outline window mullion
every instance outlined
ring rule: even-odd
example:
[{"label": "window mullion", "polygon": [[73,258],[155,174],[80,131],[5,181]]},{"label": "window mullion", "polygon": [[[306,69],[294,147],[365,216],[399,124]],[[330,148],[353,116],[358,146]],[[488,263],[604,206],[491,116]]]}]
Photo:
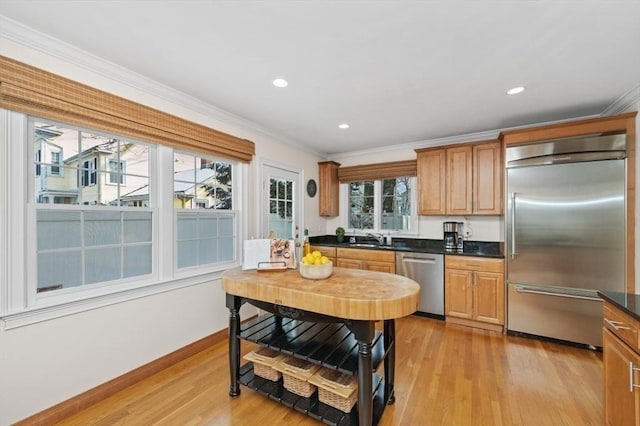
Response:
[{"label": "window mullion", "polygon": [[381,230],[382,224],[382,205],[383,207],[382,198],[382,180],[374,180],[374,220],[373,231],[378,232]]},{"label": "window mullion", "polygon": [[[6,124],[3,136],[6,140],[2,145],[7,151],[6,156],[2,156],[7,163],[2,166],[6,173],[6,188],[5,197],[11,194],[11,202],[4,202],[6,218],[6,238],[2,239],[5,245],[1,250],[6,263],[2,269],[5,273],[3,277],[6,281],[0,294],[0,311],[4,312],[22,309],[29,299],[30,290],[35,288],[35,280],[33,271],[24,267],[27,259],[35,259],[35,253],[32,249],[35,245],[35,232],[28,232],[27,224],[34,215],[34,203],[28,203],[28,197],[34,193],[27,184],[27,175],[33,166],[28,160],[32,158],[33,140],[28,136],[28,124],[25,116],[3,110],[3,120]],[[14,143],[18,141],[29,141],[29,143]]]},{"label": "window mullion", "polygon": [[156,161],[152,161],[150,165],[150,175],[156,177],[154,186],[150,192],[155,217],[154,224],[154,247],[155,253],[154,260],[157,264],[154,269],[158,271],[158,276],[161,280],[173,278],[175,263],[175,246],[174,241],[176,233],[175,227],[176,221],[176,214],[173,204],[174,183],[173,178],[173,149],[158,145],[155,157]]}]

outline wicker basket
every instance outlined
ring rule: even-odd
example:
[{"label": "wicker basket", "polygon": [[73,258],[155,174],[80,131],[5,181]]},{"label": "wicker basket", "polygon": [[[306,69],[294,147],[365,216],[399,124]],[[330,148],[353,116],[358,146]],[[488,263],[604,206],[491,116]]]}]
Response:
[{"label": "wicker basket", "polygon": [[316,386],[308,382],[308,380],[320,367],[307,361],[297,358],[288,357],[275,364],[274,368],[282,373],[285,388],[291,392],[304,397],[310,397],[316,390]]},{"label": "wicker basket", "polygon": [[282,376],[280,372],[274,368],[274,365],[281,361],[282,359],[287,358],[287,356],[277,351],[266,348],[259,348],[245,355],[243,358],[254,363],[254,374],[263,378],[273,381],[278,381]]},{"label": "wicker basket", "polygon": [[308,380],[318,387],[318,397],[319,401],[346,413],[350,413],[358,398],[357,385],[357,381],[355,377],[350,375],[340,373],[334,370],[322,368]]}]

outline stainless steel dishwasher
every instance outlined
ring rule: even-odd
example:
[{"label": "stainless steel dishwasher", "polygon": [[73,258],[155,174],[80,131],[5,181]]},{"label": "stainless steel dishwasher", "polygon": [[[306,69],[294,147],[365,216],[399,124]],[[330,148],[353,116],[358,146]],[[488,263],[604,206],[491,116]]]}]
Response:
[{"label": "stainless steel dishwasher", "polygon": [[418,313],[425,314],[428,316],[444,319],[444,258],[442,254],[435,254],[412,252],[396,252],[396,274],[407,277],[415,281],[419,284],[421,289]]}]

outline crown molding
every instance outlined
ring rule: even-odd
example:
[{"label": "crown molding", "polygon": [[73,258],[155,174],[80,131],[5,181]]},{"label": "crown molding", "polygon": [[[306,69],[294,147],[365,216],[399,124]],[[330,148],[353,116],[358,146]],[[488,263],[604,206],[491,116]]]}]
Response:
[{"label": "crown molding", "polygon": [[0,37],[24,46],[83,69],[100,76],[127,86],[144,93],[214,119],[222,123],[239,127],[247,131],[264,135],[277,142],[282,143],[321,157],[323,154],[304,147],[300,142],[272,130],[240,116],[236,115],[165,85],[65,42],[50,36],[4,16],[0,14]]},{"label": "crown molding", "polygon": [[485,140],[495,139],[499,136],[500,130],[492,130],[445,137],[418,141],[402,144],[388,146],[377,148],[368,148],[365,150],[354,151],[331,155],[328,156],[328,160],[333,161],[341,159],[366,155],[370,155],[381,154],[406,150],[410,151],[415,149],[462,143]]},{"label": "crown molding", "polygon": [[357,151],[343,153],[328,156],[328,160],[339,162],[341,159],[365,155],[380,154],[402,150],[410,150],[440,146],[474,142],[495,139],[497,139],[502,131],[512,130],[556,124],[564,123],[579,120],[597,118],[604,116],[606,114],[598,114],[564,119],[524,125],[505,128],[487,131],[477,132],[419,141],[403,144]]},{"label": "crown molding", "polygon": [[630,111],[636,104],[640,103],[640,83],[625,93],[617,99],[608,107],[602,112],[601,116],[608,116]]}]

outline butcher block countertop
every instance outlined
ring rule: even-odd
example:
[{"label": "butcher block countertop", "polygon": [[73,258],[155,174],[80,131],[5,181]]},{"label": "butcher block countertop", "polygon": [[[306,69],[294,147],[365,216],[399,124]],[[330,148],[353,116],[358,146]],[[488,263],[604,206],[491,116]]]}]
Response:
[{"label": "butcher block countertop", "polygon": [[302,277],[297,269],[290,269],[283,271],[269,271],[243,270],[239,267],[224,272],[222,276],[223,288],[227,294],[340,318],[355,320],[377,321],[404,317],[415,312],[418,308],[420,288],[416,282],[406,277],[388,273],[333,267],[333,273],[329,278],[321,280],[313,280]]}]

